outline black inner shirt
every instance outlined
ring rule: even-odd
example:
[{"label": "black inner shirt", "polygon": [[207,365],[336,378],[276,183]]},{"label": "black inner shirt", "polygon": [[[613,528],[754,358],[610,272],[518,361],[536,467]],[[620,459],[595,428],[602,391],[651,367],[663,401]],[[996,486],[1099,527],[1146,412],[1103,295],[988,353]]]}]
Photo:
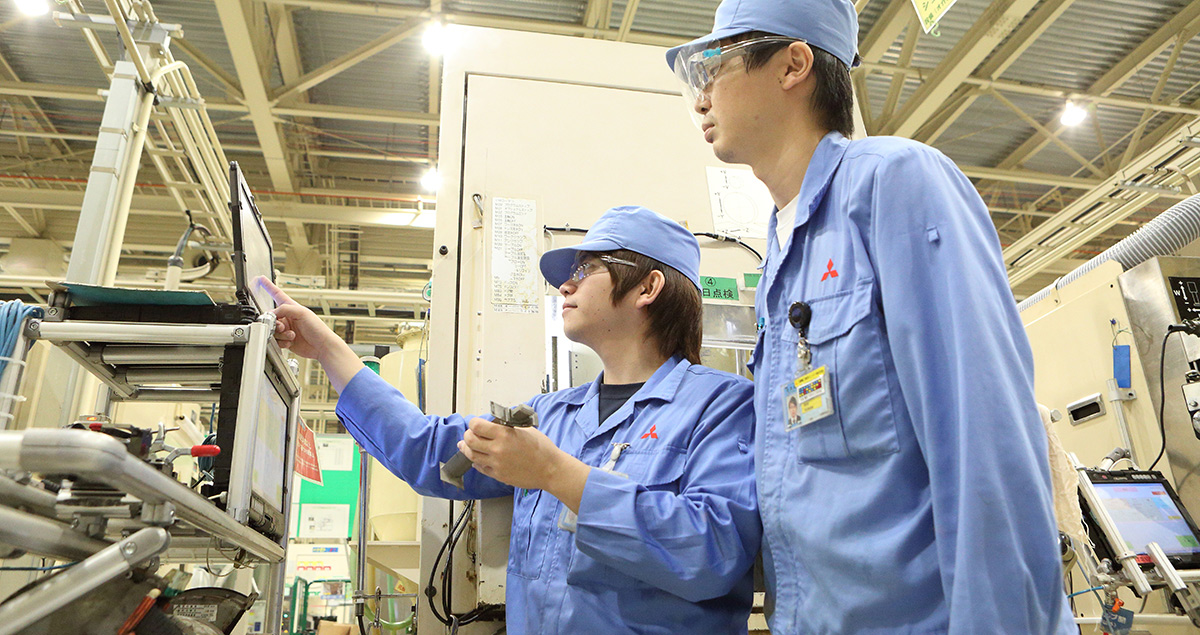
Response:
[{"label": "black inner shirt", "polygon": [[607,418],[614,413],[643,386],[643,383],[617,385],[601,383],[599,387],[599,423],[603,424]]}]

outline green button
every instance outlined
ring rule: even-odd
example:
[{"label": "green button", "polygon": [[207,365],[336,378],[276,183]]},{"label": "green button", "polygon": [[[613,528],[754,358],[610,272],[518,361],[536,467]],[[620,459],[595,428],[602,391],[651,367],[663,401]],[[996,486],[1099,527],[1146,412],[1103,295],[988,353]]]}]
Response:
[{"label": "green button", "polygon": [[744,273],[743,275],[745,288],[752,289],[756,289],[763,275],[759,273]]}]

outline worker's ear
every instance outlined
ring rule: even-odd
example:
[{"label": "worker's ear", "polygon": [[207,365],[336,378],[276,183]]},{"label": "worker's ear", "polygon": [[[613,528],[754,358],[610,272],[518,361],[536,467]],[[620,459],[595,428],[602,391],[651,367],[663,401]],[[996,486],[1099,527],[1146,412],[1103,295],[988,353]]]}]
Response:
[{"label": "worker's ear", "polygon": [[813,51],[806,42],[798,41],[789,45],[781,54],[785,62],[781,84],[784,90],[789,90],[804,83],[812,75],[813,63]]},{"label": "worker's ear", "polygon": [[638,308],[643,308],[653,303],[661,293],[665,286],[665,276],[661,271],[653,270],[634,288],[633,292],[637,294],[634,305]]}]

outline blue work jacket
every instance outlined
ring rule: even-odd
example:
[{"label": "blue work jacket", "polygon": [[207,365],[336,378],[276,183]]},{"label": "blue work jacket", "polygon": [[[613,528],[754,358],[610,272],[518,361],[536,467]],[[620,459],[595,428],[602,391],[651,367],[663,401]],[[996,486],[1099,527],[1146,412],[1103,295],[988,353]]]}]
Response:
[{"label": "blue work jacket", "polygon": [[[767,258],[755,301],[761,327],[752,361],[755,382],[757,485],[764,532],[764,559],[769,621],[774,633],[1075,633],[1065,602],[1052,503],[1046,437],[1034,400],[1032,355],[1010,291],[996,233],[986,208],[968,179],[942,153],[910,140],[883,137],[854,141],[832,132],[817,147],[802,185],[790,240],[782,252],[771,215]],[[787,320],[790,305],[805,301],[813,310],[807,333],[814,369],[824,366],[835,412],[805,425],[788,429],[782,398],[783,385],[796,377],[798,331]]]},{"label": "blue work jacket", "polygon": [[[565,505],[544,491],[515,491],[506,592],[508,633],[513,634],[666,634],[679,632],[682,624],[695,633],[746,633],[753,592],[752,565],[760,547],[761,531],[754,486],[752,385],[747,379],[689,363],[679,357],[668,360],[622,407],[600,425],[598,382],[534,397],[527,402],[538,414],[541,429],[557,446],[594,468],[607,467],[614,444],[629,443],[609,472],[593,468],[586,483],[574,532],[559,527]],[[464,490],[440,481],[439,464],[454,455],[470,416],[428,417],[374,373],[365,369],[356,374],[341,395],[336,409],[349,431],[377,460],[423,495],[462,500],[514,495],[514,488],[473,470],[466,473]]]}]

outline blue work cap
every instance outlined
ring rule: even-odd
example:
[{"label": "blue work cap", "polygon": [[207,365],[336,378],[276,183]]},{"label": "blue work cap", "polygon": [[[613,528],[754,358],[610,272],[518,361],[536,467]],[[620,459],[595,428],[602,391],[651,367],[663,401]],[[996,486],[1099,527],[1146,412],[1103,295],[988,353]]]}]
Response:
[{"label": "blue work cap", "polygon": [[678,53],[684,49],[691,51],[702,50],[718,40],[753,31],[758,31],[803,40],[830,53],[851,68],[856,66],[858,31],[857,13],[851,0],[723,0],[717,9],[712,33],[667,51],[667,63],[673,70]]},{"label": "blue work cap", "polygon": [[548,251],[540,258],[540,268],[546,280],[555,287],[561,286],[570,276],[577,256],[580,252],[606,252],[621,249],[632,251],[655,260],[680,272],[699,288],[699,273],[700,255],[698,242],[691,232],[678,223],[644,207],[638,206],[620,206],[608,210],[589,230],[580,244]]}]

